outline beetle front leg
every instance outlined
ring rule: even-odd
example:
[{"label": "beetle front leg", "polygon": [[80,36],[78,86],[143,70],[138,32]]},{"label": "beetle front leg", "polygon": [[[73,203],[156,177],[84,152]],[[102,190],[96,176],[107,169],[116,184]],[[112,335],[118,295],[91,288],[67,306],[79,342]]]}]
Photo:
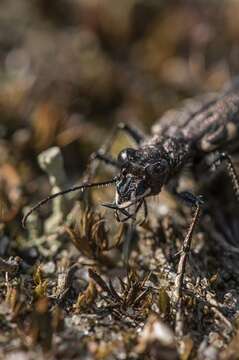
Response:
[{"label": "beetle front leg", "polygon": [[109,138],[106,141],[101,147],[100,149],[93,153],[90,157],[88,164],[86,173],[91,174],[88,176],[93,176],[96,171],[97,167],[97,160],[103,161],[105,164],[110,165],[117,169],[121,168],[117,160],[112,157],[109,153],[110,150],[119,132],[119,131],[123,131],[132,138],[135,142],[135,143],[139,145],[144,139],[144,135],[135,128],[128,124],[121,122],[117,124]]},{"label": "beetle front leg", "polygon": [[189,228],[183,242],[182,248],[180,252],[180,258],[177,269],[177,273],[175,281],[174,298],[177,308],[176,316],[175,321],[175,332],[178,339],[181,339],[183,335],[183,295],[182,291],[185,274],[187,260],[191,249],[191,245],[193,233],[196,225],[200,217],[200,213],[202,201],[201,198],[193,195],[188,192],[184,192],[177,195],[189,204],[193,205],[195,209],[192,218]]},{"label": "beetle front leg", "polygon": [[188,191],[184,191],[180,192],[178,190],[179,185],[178,178],[176,178],[167,185],[167,189],[178,199],[181,201],[183,201],[186,205],[191,207],[193,206],[202,205],[203,203],[203,199],[202,195],[195,195]]},{"label": "beetle front leg", "polygon": [[120,167],[119,162],[110,155],[105,153],[104,150],[100,149],[99,150],[93,153],[90,158],[90,161],[99,160],[103,162],[107,165],[109,165],[117,169],[121,168]]},{"label": "beetle front leg", "polygon": [[121,122],[117,125],[117,129],[126,132],[138,145],[143,141],[145,137],[139,130],[135,128],[131,125],[127,124],[123,122]]},{"label": "beetle front leg", "polygon": [[202,196],[197,196],[193,194],[188,191],[179,192],[177,191],[178,183],[176,179],[174,182],[170,184],[169,189],[175,196],[193,209],[193,213],[189,228],[184,239],[181,249],[177,254],[178,256],[180,253],[180,258],[178,263],[176,279],[175,278],[174,299],[176,306],[177,310],[175,320],[175,332],[178,339],[181,339],[183,335],[184,318],[183,309],[183,286],[186,268],[187,261],[190,253],[193,234],[196,225],[200,217],[201,206],[203,203]]},{"label": "beetle front leg", "polygon": [[195,206],[202,205],[203,203],[203,197],[200,195],[197,196],[193,194],[188,191],[184,191],[179,193],[174,193],[178,198],[184,202],[189,206]]}]

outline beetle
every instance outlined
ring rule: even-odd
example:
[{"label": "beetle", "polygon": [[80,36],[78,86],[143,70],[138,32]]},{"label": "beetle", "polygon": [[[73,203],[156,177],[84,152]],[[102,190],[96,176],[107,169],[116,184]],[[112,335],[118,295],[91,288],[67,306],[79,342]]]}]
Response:
[{"label": "beetle", "polygon": [[238,201],[239,199],[239,182],[238,177],[229,154],[239,146],[239,80],[237,77],[232,83],[217,94],[208,94],[191,99],[185,102],[181,108],[167,112],[154,124],[150,136],[145,136],[129,125],[120,123],[117,128],[124,131],[133,138],[136,144],[136,148],[126,148],[120,152],[117,159],[112,158],[101,150],[93,154],[92,159],[98,159],[112,165],[118,170],[119,174],[110,180],[97,183],[87,183],[64,190],[49,196],[38,203],[24,216],[22,223],[25,228],[27,219],[31,213],[50,200],[73,191],[114,184],[116,188],[115,201],[110,204],[101,204],[104,206],[115,210],[115,214],[118,221],[126,221],[131,218],[135,219],[140,207],[144,206],[145,218],[147,214],[147,208],[146,199],[151,196],[159,194],[163,186],[169,186],[171,182],[175,184],[170,189],[174,194],[182,199],[189,205],[199,207],[202,202],[202,198],[186,191],[178,193],[175,181],[185,167],[189,165],[193,168],[202,160],[207,160],[210,156],[211,162],[208,166],[217,168],[222,162],[226,161],[227,169]]}]

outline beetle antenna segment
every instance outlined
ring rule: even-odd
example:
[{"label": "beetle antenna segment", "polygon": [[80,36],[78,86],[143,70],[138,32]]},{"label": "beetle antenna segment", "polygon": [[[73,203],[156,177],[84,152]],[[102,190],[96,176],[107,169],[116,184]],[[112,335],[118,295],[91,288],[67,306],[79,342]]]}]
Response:
[{"label": "beetle antenna segment", "polygon": [[53,194],[48,196],[44,199],[39,202],[28,211],[24,216],[22,220],[22,224],[23,228],[25,228],[28,217],[36,210],[43,205],[57,197],[72,192],[79,190],[83,190],[88,188],[97,187],[102,187],[113,184],[114,183],[118,180],[118,177],[114,177],[114,178],[110,180],[97,183],[93,183],[75,186],[59,192]]}]

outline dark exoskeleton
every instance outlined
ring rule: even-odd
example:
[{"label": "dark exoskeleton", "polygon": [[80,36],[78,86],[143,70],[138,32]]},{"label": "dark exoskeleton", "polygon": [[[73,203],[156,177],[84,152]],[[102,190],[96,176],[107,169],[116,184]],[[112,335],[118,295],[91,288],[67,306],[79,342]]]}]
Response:
[{"label": "dark exoskeleton", "polygon": [[[193,168],[198,160],[207,157],[209,153],[211,157],[211,166],[218,166],[225,160],[237,198],[239,198],[239,181],[228,152],[239,146],[239,80],[237,79],[220,94],[210,94],[187,100],[180,109],[168,111],[152,128],[152,134],[146,137],[137,130],[126,124],[119,124],[117,130],[122,130],[132,137],[138,147],[123,149],[116,160],[107,155],[103,149],[93,154],[92,159],[99,159],[113,166],[119,171],[119,175],[108,181],[100,183],[83,184],[49,196],[34,207],[24,216],[23,223],[24,225],[28,216],[37,208],[55,197],[72,191],[115,183],[116,187],[115,203],[102,205],[115,210],[116,216],[119,221],[127,221],[130,217],[134,219],[142,204],[147,214],[146,197],[159,194],[163,186],[172,183],[184,168],[190,164]],[[177,193],[177,188],[172,186],[173,192],[189,204],[199,206],[202,199],[188,192]]]},{"label": "dark exoskeleton", "polygon": [[[238,201],[239,199],[239,180],[229,154],[239,148],[239,78],[231,85],[219,94],[209,94],[186,101],[180,109],[168,111],[152,128],[152,134],[146,138],[139,131],[126,124],[119,124],[118,129],[123,130],[132,137],[136,144],[136,148],[123,149],[116,160],[108,155],[104,146],[90,158],[101,160],[115,167],[119,174],[111,180],[99,183],[88,183],[70,188],[47,197],[34,206],[23,218],[24,226],[29,215],[40,206],[60,195],[65,194],[72,191],[111,184],[115,184],[116,188],[115,202],[101,205],[114,209],[118,221],[126,221],[130,218],[134,220],[139,210],[143,205],[146,218],[147,212],[146,198],[159,194],[163,186],[167,186],[175,194],[195,209],[189,229],[184,239],[175,281],[174,299],[177,305],[177,310],[175,320],[175,330],[178,337],[183,335],[183,300],[182,292],[186,263],[190,248],[193,231],[200,214],[201,197],[192,194],[186,191],[178,193],[176,183],[178,178],[185,167],[191,166],[193,170],[197,171],[198,162],[211,158],[207,161],[208,166],[216,168],[224,161]],[[172,182],[173,186],[169,187]]]},{"label": "dark exoskeleton", "polygon": [[[152,128],[152,136],[146,138],[127,125],[120,123],[120,127],[133,137],[138,146],[136,149],[130,148],[121,151],[116,162],[101,153],[96,154],[99,158],[119,168],[120,174],[116,181],[116,192],[115,203],[103,205],[115,209],[118,220],[124,221],[135,215],[143,203],[146,208],[145,197],[159,194],[163,185],[174,184],[168,188],[176,195],[180,197],[189,204],[199,206],[202,199],[188,192],[177,193],[176,180],[182,169],[189,165],[193,168],[204,158],[208,158],[211,167],[215,168],[225,161],[237,199],[239,199],[239,185],[238,178],[230,157],[228,153],[239,147],[239,81],[237,80],[221,94],[214,94],[187,100],[180,110],[169,110]],[[133,212],[130,212],[130,207],[133,207]]]}]

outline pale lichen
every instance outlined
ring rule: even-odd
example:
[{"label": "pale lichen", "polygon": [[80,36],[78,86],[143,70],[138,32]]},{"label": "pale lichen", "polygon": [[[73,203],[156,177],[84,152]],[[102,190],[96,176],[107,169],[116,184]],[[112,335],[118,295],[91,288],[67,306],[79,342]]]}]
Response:
[{"label": "pale lichen", "polygon": [[[51,194],[61,191],[64,187],[67,181],[66,175],[65,173],[63,160],[60,148],[58,147],[52,147],[39,154],[38,159],[39,164],[42,170],[43,170],[47,173],[51,187]],[[59,196],[52,201],[52,214],[46,221],[44,226],[46,233],[50,233],[55,231],[56,227],[62,223],[67,211],[67,199],[63,196]]]}]

